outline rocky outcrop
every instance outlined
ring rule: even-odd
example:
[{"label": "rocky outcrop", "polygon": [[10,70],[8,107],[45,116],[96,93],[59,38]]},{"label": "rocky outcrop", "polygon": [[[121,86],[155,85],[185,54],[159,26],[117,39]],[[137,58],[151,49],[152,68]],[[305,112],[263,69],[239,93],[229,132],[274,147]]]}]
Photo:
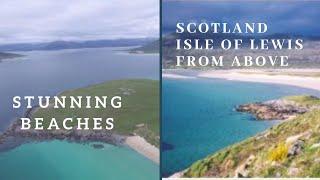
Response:
[{"label": "rocky outcrop", "polygon": [[9,127],[4,133],[0,134],[0,144],[4,143],[8,140],[13,138],[18,139],[26,139],[36,141],[42,141],[58,139],[59,140],[65,140],[75,142],[84,143],[93,142],[97,142],[97,141],[115,145],[123,145],[126,138],[125,136],[118,135],[112,132],[108,131],[86,130],[75,130],[77,129],[69,130],[52,130],[38,131],[33,129],[25,130],[21,130],[21,121],[17,120],[9,126]]},{"label": "rocky outcrop", "polygon": [[302,153],[304,142],[303,140],[298,140],[292,144],[289,149],[288,152],[287,156],[295,156],[299,154],[301,151]]},{"label": "rocky outcrop", "polygon": [[306,139],[307,139],[311,136],[312,132],[308,130],[309,131],[306,131],[302,133],[292,136],[291,136],[286,139],[286,143],[287,145],[292,144],[303,138]]},{"label": "rocky outcrop", "polygon": [[254,155],[250,155],[248,159],[241,165],[235,170],[235,177],[238,178],[248,177],[249,171],[250,170],[248,170],[250,166],[251,166],[253,161],[254,161],[255,157]]},{"label": "rocky outcrop", "polygon": [[263,102],[251,103],[237,106],[236,109],[237,111],[242,112],[247,112],[252,114],[259,120],[283,120],[287,119],[291,117],[295,117],[296,115],[306,113],[309,109],[306,107],[301,106],[297,105],[294,103],[287,100],[279,99],[281,100],[274,100]]},{"label": "rocky outcrop", "polygon": [[91,146],[96,149],[103,149],[104,147],[104,145],[102,144],[92,144]]}]

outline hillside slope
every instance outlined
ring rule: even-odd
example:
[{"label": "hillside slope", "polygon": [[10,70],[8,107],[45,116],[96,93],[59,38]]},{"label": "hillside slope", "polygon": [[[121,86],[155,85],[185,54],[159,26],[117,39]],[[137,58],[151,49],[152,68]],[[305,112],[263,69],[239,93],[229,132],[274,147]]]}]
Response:
[{"label": "hillside slope", "polygon": [[194,163],[184,174],[185,177],[320,177],[320,107],[319,109],[320,99],[312,96],[296,96],[292,97],[286,97],[282,100],[291,101],[294,105],[308,107],[309,111],[303,114],[299,114],[257,135],[241,142],[230,146],[216,153]]}]

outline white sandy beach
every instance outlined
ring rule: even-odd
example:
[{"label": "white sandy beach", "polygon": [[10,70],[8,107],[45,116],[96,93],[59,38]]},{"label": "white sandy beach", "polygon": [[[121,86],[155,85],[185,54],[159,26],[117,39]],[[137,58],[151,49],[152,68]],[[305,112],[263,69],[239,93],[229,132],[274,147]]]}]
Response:
[{"label": "white sandy beach", "polygon": [[182,79],[194,79],[197,77],[191,76],[185,76],[177,74],[170,73],[166,73],[162,75],[162,77],[167,78]]},{"label": "white sandy beach", "polygon": [[267,83],[279,84],[295,86],[305,88],[316,90],[320,91],[320,69],[294,69],[268,70],[254,70],[242,69],[240,70],[212,70],[200,71],[194,75],[190,75],[189,77],[187,73],[181,73],[181,70],[176,70],[177,74],[174,74],[175,70],[171,70],[163,74],[163,77],[168,78],[184,79],[191,78],[214,78],[230,80],[237,81],[254,82]]},{"label": "white sandy beach", "polygon": [[198,77],[211,78],[218,78],[222,79],[238,81],[255,82],[267,83],[280,84],[296,86],[304,88],[312,89],[320,91],[320,76],[318,77],[305,76],[293,75],[285,75],[288,73],[292,73],[294,72],[298,74],[303,72],[304,73],[313,73],[316,71],[314,70],[293,70],[289,71],[287,70],[283,70],[274,74],[268,74],[270,73],[265,71],[251,70],[220,70],[218,71],[208,71],[202,72],[198,74]]},{"label": "white sandy beach", "polygon": [[143,138],[139,136],[129,136],[128,138],[127,136],[125,143],[130,147],[139,153],[143,155],[154,162],[158,164],[160,163],[160,154],[159,149],[149,143]]}]

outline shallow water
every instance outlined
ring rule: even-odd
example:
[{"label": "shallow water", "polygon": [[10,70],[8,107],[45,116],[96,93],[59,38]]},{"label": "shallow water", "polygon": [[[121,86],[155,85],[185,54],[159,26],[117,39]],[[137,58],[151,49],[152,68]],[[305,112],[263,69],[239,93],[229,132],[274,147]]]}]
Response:
[{"label": "shallow water", "polygon": [[222,148],[246,138],[264,130],[273,125],[277,121],[256,121],[250,114],[236,112],[234,108],[238,105],[251,102],[268,100],[277,98],[288,95],[309,94],[320,95],[320,93],[312,90],[298,88],[296,87],[270,84],[254,83],[232,81],[213,79],[197,79],[163,79],[163,91],[162,98],[163,102],[162,117],[162,145],[163,149],[162,158],[162,172],[165,177],[175,172],[185,169],[194,162],[209,155]]},{"label": "shallow water", "polygon": [[142,180],[159,179],[159,174],[158,165],[157,165],[139,154],[130,149],[123,147],[118,147],[106,144],[104,144],[104,149],[95,149],[90,145],[86,145],[75,143],[71,143],[63,141],[49,141],[51,142],[31,143],[25,144],[7,152],[0,153],[0,169],[1,179],[32,179],[36,180],[45,179],[85,179],[113,179],[120,180],[137,179]]}]

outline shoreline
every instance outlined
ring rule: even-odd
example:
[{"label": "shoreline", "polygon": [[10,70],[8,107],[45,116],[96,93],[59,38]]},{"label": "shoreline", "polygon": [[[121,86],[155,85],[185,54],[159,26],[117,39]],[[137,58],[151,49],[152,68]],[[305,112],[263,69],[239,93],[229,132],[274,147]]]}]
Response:
[{"label": "shoreline", "polygon": [[[244,69],[222,70],[203,70],[205,71],[197,70],[175,69],[164,69],[162,77],[170,79],[189,79],[204,78],[221,79],[233,81],[252,82],[261,83],[276,84],[287,85],[310,89],[320,91],[320,76],[306,76],[306,74],[311,73],[320,73],[320,69],[281,69],[270,71],[272,70],[258,70]],[[183,169],[185,170],[178,171],[169,176],[168,178],[181,178],[187,169]],[[268,130],[266,130],[253,136],[254,137]],[[295,74],[299,75],[291,75],[290,73]],[[286,120],[282,121],[285,122]]]},{"label": "shoreline", "polygon": [[160,163],[160,154],[159,149],[154,146],[146,141],[143,137],[139,136],[129,136],[125,139],[124,143],[132,149],[144,156],[155,163],[159,165]]},{"label": "shoreline", "polygon": [[[55,140],[62,140],[70,142],[81,143],[85,143],[98,142],[110,144],[116,146],[129,148],[133,150],[154,162],[159,164],[159,149],[151,143],[147,142],[143,137],[145,136],[139,136],[135,137],[133,132],[118,133],[117,131],[113,130],[81,130],[79,131],[74,128],[70,130],[63,129],[45,130],[40,131],[32,129],[26,130],[21,130],[21,121],[17,118],[12,120],[11,124],[2,132],[0,132],[0,149],[12,149],[23,144],[23,143],[34,142],[48,141]],[[21,116],[21,117],[28,118],[32,119],[33,114],[34,114],[40,109],[39,105],[35,105],[29,109],[25,109]],[[59,92],[56,96],[60,96],[64,93],[68,93],[82,88],[76,88]],[[111,80],[103,83],[99,83],[83,87],[87,88],[110,82],[115,80]],[[22,138],[22,142],[14,142],[14,141]],[[147,80],[153,82],[151,83],[156,83],[155,80]],[[49,108],[54,104],[50,103]],[[134,80],[135,83],[138,80]],[[132,135],[134,137],[132,140]]]},{"label": "shoreline", "polygon": [[[288,123],[295,120],[299,115],[303,115],[311,112],[319,110],[320,106],[318,105],[300,104],[299,101],[284,99],[278,99],[274,100],[271,100],[260,102],[245,104],[239,106],[245,106],[250,105],[249,108],[253,108],[252,104],[258,105],[263,104],[269,105],[273,107],[273,111],[281,111],[277,113],[281,113],[284,114],[283,119],[274,119],[276,118],[266,119],[256,118],[257,121],[282,121],[256,134],[245,139],[227,146],[213,153],[206,156],[206,157],[194,162],[187,168],[183,170],[174,173],[166,178],[168,179],[183,178],[184,176],[190,169],[194,163],[205,159],[211,156],[211,157],[218,153],[236,145],[251,139],[260,140],[258,139],[266,138],[270,135],[270,131],[275,127],[279,127],[281,124]],[[286,145],[291,145],[291,152],[295,145],[294,143],[299,141],[301,137],[309,136],[312,131],[308,130],[303,131],[305,132],[295,135],[291,135],[285,139]],[[262,110],[261,113],[265,115],[271,111],[264,108],[266,107],[258,107]],[[241,111],[237,110],[239,112],[244,112],[256,116],[254,111],[249,110],[245,109],[245,111]],[[313,99],[305,100],[306,101],[311,101],[314,99],[320,101],[319,97],[312,96],[308,97]],[[235,172],[244,166],[239,165]],[[234,178],[247,177],[246,176],[239,176],[234,176]],[[319,143],[314,143],[317,148],[318,146]],[[285,115],[288,113],[293,113],[289,115]],[[247,162],[247,161],[243,163],[245,164]],[[249,158],[254,156],[250,156]]]},{"label": "shoreline", "polygon": [[[10,143],[8,147],[0,148],[0,149],[6,149],[8,150],[13,149],[25,143],[41,141],[61,140],[65,140],[70,142],[81,143],[100,142],[110,144],[116,146],[127,146],[138,153],[152,161],[158,165],[160,164],[160,153],[158,148],[148,142],[142,137],[137,135],[133,136],[128,136],[120,135],[116,133],[103,131],[99,132],[93,131],[82,131],[70,130],[72,131],[65,130],[43,131],[30,130],[26,130],[22,131],[20,127],[21,125],[19,120],[17,118],[4,132],[0,133],[0,144]],[[30,109],[25,110],[23,117],[30,118],[39,108],[38,104]],[[15,144],[11,144],[11,139],[13,138],[22,139],[22,141]]]},{"label": "shoreline", "polygon": [[223,79],[233,81],[253,82],[264,83],[278,84],[294,86],[320,91],[320,75],[314,76],[309,76],[309,74],[316,73],[320,73],[320,69],[281,69],[270,71],[272,70],[253,70],[249,69],[245,70],[233,69],[235,70],[210,70],[200,71],[190,70],[188,74],[188,70],[165,70],[162,77],[166,78],[181,79],[182,76],[183,79],[192,78],[206,78]]},{"label": "shoreline", "polygon": [[[20,128],[20,124],[17,119],[15,122],[11,124],[7,130],[0,134],[0,145],[5,145],[0,148],[0,151],[13,149],[22,145],[26,143],[56,140],[64,140],[70,142],[81,143],[85,143],[98,142],[110,144],[116,146],[126,146],[159,165],[160,164],[159,149],[154,146],[148,142],[141,136],[125,136],[110,132],[110,133],[103,132],[87,131],[74,131],[76,130],[68,131],[59,130],[53,131],[42,131],[30,130],[22,131]],[[19,141],[12,144],[12,139],[19,139]],[[33,111],[31,110],[26,113],[28,116]]]}]

